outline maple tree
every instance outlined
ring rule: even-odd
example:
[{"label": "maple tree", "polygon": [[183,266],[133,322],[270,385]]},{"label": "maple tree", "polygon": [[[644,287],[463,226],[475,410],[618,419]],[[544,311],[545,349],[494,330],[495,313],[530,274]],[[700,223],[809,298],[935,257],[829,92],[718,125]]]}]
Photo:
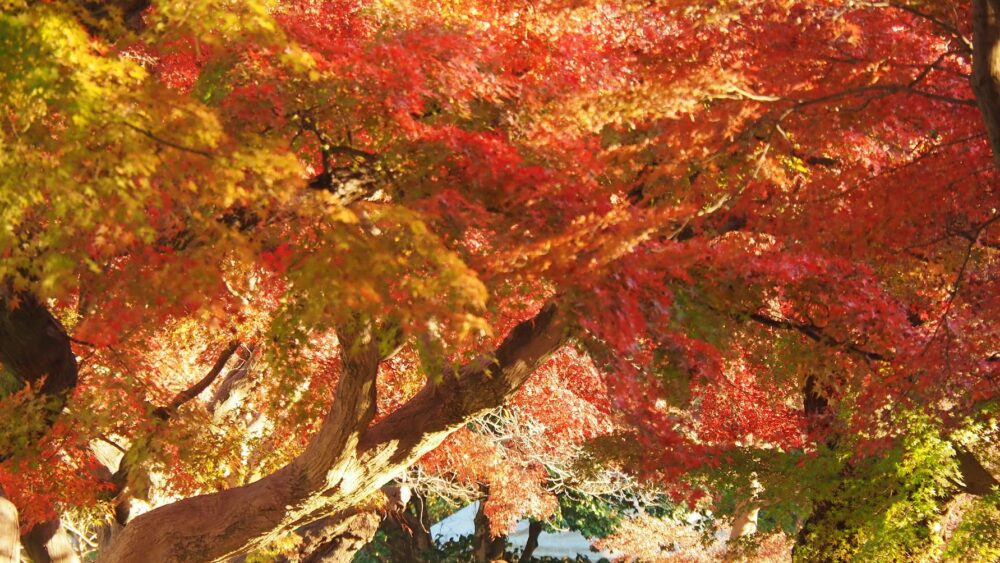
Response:
[{"label": "maple tree", "polygon": [[[394,501],[393,483],[413,466],[492,493],[484,509],[495,533],[522,516],[545,518],[555,510],[547,472],[582,453],[601,468],[621,468],[694,506],[710,506],[739,533],[782,531],[795,540],[794,556],[807,560],[995,557],[996,542],[977,532],[997,525],[997,405],[1000,347],[998,164],[1000,160],[1000,4],[995,0],[790,0],[614,2],[453,0],[3,1],[0,17],[0,324],[2,553],[23,549],[36,562],[75,558],[58,514],[72,512],[103,523],[99,561],[214,561],[268,548],[296,529],[315,556],[348,557],[369,539]],[[466,427],[507,403],[547,427],[541,439],[504,444]],[[940,520],[962,501],[966,505],[946,538]],[[782,543],[761,532],[764,547]]]}]

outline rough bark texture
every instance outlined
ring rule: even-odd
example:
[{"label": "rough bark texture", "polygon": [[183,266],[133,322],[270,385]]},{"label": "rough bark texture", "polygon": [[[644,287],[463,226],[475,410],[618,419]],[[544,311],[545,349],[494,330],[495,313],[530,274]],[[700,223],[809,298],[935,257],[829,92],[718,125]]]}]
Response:
[{"label": "rough bark texture", "polygon": [[3,494],[2,488],[0,491],[0,563],[18,563],[20,560],[20,548],[18,516],[16,507]]},{"label": "rough bark texture", "polygon": [[[359,550],[371,541],[387,514],[395,515],[404,511],[411,495],[409,487],[387,486],[363,503],[303,526],[296,532],[303,538],[296,551],[289,560],[303,563],[340,561],[349,562]],[[404,558],[399,560],[408,561],[412,560]]]},{"label": "rough bark texture", "polygon": [[972,0],[973,36],[973,71],[970,79],[972,90],[978,103],[989,138],[995,161],[1000,167],[1000,26],[997,19],[1000,14],[1000,0]]},{"label": "rough bark texture", "polygon": [[498,405],[519,387],[535,369],[563,344],[567,334],[555,307],[550,306],[512,330],[495,353],[425,386],[413,399],[374,426],[367,428],[375,411],[375,379],[380,359],[376,340],[369,335],[342,341],[355,343],[343,345],[343,367],[332,407],[320,428],[301,455],[276,472],[249,485],[181,500],[135,518],[99,560],[106,563],[145,561],[220,561],[260,545],[280,533],[361,503],[472,418]]},{"label": "rough bark texture", "polygon": [[323,528],[315,533],[323,540],[317,543],[310,543],[308,553],[299,560],[303,563],[348,563],[353,560],[355,554],[373,538],[382,520],[382,514],[377,511],[360,511],[345,518],[337,518],[335,522],[325,522]]},{"label": "rough bark texture", "polygon": [[35,563],[75,563],[79,561],[68,536],[58,517],[34,526],[26,535],[21,538],[21,542],[29,558]]}]

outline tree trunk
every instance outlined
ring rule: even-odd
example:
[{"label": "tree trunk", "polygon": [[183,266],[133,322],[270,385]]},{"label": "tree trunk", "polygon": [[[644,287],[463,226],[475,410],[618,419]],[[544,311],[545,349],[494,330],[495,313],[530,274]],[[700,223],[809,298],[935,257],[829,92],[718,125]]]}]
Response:
[{"label": "tree trunk", "polygon": [[418,563],[425,561],[428,555],[434,548],[430,532],[431,523],[422,498],[418,496],[420,502],[409,504],[405,509],[391,514],[384,520],[382,529],[386,535],[388,547],[390,551],[391,561],[404,561]]},{"label": "tree trunk", "polygon": [[[301,559],[301,563],[349,563],[360,549],[372,540],[382,520],[382,514],[373,510],[359,512],[319,530],[315,531],[316,535],[310,539],[309,553]],[[317,542],[320,537],[324,538]]]},{"label": "tree trunk", "polygon": [[302,538],[296,554],[291,560],[306,563],[350,562],[359,550],[371,541],[387,514],[395,514],[404,511],[410,496],[410,489],[404,486],[386,486],[366,502],[341,513],[328,516],[300,528],[297,532]]},{"label": "tree trunk", "polygon": [[21,538],[21,542],[29,558],[35,563],[78,563],[78,559],[67,533],[61,524],[60,519],[56,517],[48,521],[34,526],[26,535]]},{"label": "tree trunk", "polygon": [[31,384],[36,390],[52,399],[49,417],[50,423],[62,409],[67,397],[77,383],[77,363],[71,348],[69,338],[60,324],[37,298],[27,292],[14,292],[0,285],[0,361],[21,384]]},{"label": "tree trunk", "polygon": [[[959,467],[960,482],[956,483],[958,490],[941,496],[938,501],[942,506],[951,501],[959,491],[979,496],[990,494],[1000,483],[979,461],[973,454],[957,444],[953,443]],[[827,399],[821,393],[816,379],[809,375],[804,388],[804,412],[810,433],[825,436],[828,447],[835,447],[838,440],[836,432],[830,432],[833,422]],[[793,549],[793,559],[807,543],[823,540],[816,532],[829,515],[836,505],[834,499],[822,499],[817,503],[799,531]],[[837,530],[847,530],[847,524],[841,518],[830,523]],[[851,467],[846,467],[841,471],[849,471]]]},{"label": "tree trunk", "polygon": [[15,506],[3,494],[2,488],[0,491],[0,563],[18,563],[20,560],[20,548],[18,514]]},{"label": "tree trunk", "polygon": [[996,488],[1000,487],[1000,483],[979,461],[971,452],[954,443],[956,458],[959,463],[959,470],[962,482],[958,484],[961,491],[977,496],[984,496],[992,493]]},{"label": "tree trunk", "polygon": [[1000,26],[997,18],[1000,13],[1000,0],[972,0],[973,40],[973,67],[970,79],[972,90],[976,98],[985,125],[996,164],[1000,167]]},{"label": "tree trunk", "polygon": [[738,512],[732,527],[729,540],[733,541],[756,533],[758,516],[760,508],[756,506],[749,505]]},{"label": "tree trunk", "polygon": [[524,549],[519,558],[519,563],[529,563],[532,559],[532,554],[539,544],[539,537],[542,530],[542,522],[534,520],[529,521],[528,536]]},{"label": "tree trunk", "polygon": [[500,404],[523,384],[529,375],[565,342],[567,332],[556,307],[546,306],[535,317],[516,326],[494,353],[430,382],[407,403],[368,429],[375,412],[375,378],[380,360],[377,339],[370,334],[360,336],[361,346],[342,346],[342,371],[332,406],[320,428],[301,455],[271,475],[244,486],[181,500],[134,518],[99,560],[105,563],[130,563],[136,561],[220,561],[260,546],[285,531],[358,505],[471,419]]},{"label": "tree trunk", "polygon": [[[61,411],[70,393],[76,385],[78,376],[76,359],[70,345],[69,337],[59,322],[34,295],[24,292],[12,292],[9,287],[0,286],[0,362],[20,384],[29,384],[38,393],[47,399],[46,423],[51,424]],[[33,527],[21,540],[26,552],[35,563],[67,563],[77,561],[72,545],[57,518]],[[9,501],[4,498],[4,510],[14,510]],[[0,452],[1,460],[11,452]],[[16,510],[13,517],[16,536]],[[6,536],[2,548],[8,547]]]},{"label": "tree trunk", "polygon": [[491,535],[489,519],[485,512],[485,506],[488,495],[479,501],[480,502],[474,518],[474,530],[473,549],[474,561],[482,563],[493,561],[503,557],[506,544],[506,537],[502,535],[497,537]]}]

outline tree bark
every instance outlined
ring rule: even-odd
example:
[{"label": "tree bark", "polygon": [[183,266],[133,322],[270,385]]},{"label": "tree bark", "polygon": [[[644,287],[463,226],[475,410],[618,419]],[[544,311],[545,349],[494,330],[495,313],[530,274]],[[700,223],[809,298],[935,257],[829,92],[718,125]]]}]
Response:
[{"label": "tree bark", "polygon": [[1,488],[0,490],[0,563],[18,563],[20,560],[20,548],[18,514],[16,508],[11,501],[4,496]]},{"label": "tree bark", "polygon": [[[50,425],[61,411],[78,378],[76,358],[71,348],[69,337],[59,322],[35,296],[26,292],[12,292],[9,287],[0,287],[0,362],[21,384],[28,384],[47,400],[46,421]],[[29,557],[37,563],[67,563],[77,561],[76,555],[61,523],[56,519],[36,525],[20,541]],[[4,511],[14,510],[15,537],[18,533],[16,525],[16,511],[8,500],[4,499]],[[0,452],[0,460],[11,453]],[[6,549],[7,538],[3,537],[2,547]]]},{"label": "tree bark", "polygon": [[22,545],[29,558],[35,563],[78,563],[78,558],[66,531],[63,527],[59,518],[56,517],[48,521],[34,526],[21,540]]},{"label": "tree bark", "polygon": [[337,518],[329,522],[323,522],[323,527],[314,531],[316,535],[315,539],[323,538],[317,542],[309,542],[308,553],[299,560],[303,563],[348,563],[353,560],[355,554],[373,538],[383,518],[381,513],[374,510],[360,511],[344,518]]},{"label": "tree bark", "polygon": [[295,555],[290,560],[303,563],[332,562],[349,562],[359,550],[371,541],[387,514],[401,513],[405,509],[410,497],[410,489],[404,486],[386,486],[366,502],[349,509],[320,519],[297,530],[302,539]]},{"label": "tree bark", "polygon": [[418,502],[412,502],[398,510],[392,512],[383,521],[382,529],[385,533],[390,554],[391,561],[406,561],[416,563],[420,563],[426,560],[428,555],[434,548],[430,532],[431,523],[424,499],[419,495],[414,495]]},{"label": "tree bark", "polygon": [[1000,26],[997,19],[1000,14],[1000,0],[972,0],[973,40],[973,67],[970,79],[972,90],[976,98],[985,125],[996,165],[1000,167]]},{"label": "tree bark", "polygon": [[[971,452],[953,442],[959,467],[960,481],[956,483],[958,490],[942,495],[938,501],[942,506],[951,501],[958,492],[963,492],[978,496],[986,495],[1000,487],[1000,483],[979,461]],[[804,411],[810,434],[825,436],[828,447],[835,447],[838,440],[836,432],[830,432],[832,425],[832,414],[829,408],[828,399],[824,397],[815,378],[809,375],[804,388]],[[802,546],[814,541],[822,539],[815,532],[827,518],[834,506],[833,499],[823,499],[817,503],[799,531],[793,549],[793,559]],[[847,523],[839,519],[831,523],[839,530],[846,530]],[[850,467],[845,467],[842,471],[849,471]]]},{"label": "tree bark", "polygon": [[105,563],[145,561],[221,561],[263,544],[278,534],[359,504],[477,415],[498,405],[521,385],[531,373],[564,343],[567,331],[555,306],[546,306],[537,316],[516,326],[494,353],[441,378],[439,382],[430,381],[415,397],[374,426],[368,428],[375,411],[375,378],[380,360],[377,343],[371,334],[360,338],[361,345],[343,345],[343,367],[332,406],[320,428],[301,455],[276,472],[248,485],[178,501],[134,518],[99,560]]},{"label": "tree bark", "polygon": [[729,540],[733,541],[756,533],[758,516],[760,507],[751,505],[744,508],[738,512],[732,527]]},{"label": "tree bark", "polygon": [[971,452],[956,444],[955,447],[961,480],[959,484],[960,491],[977,496],[984,496],[990,494],[1000,486],[1000,482],[987,470]]},{"label": "tree bark", "polygon": [[502,535],[497,537],[491,535],[489,519],[485,512],[485,506],[488,495],[480,500],[474,519],[473,556],[475,562],[484,563],[493,561],[502,557],[506,546],[506,537]]},{"label": "tree bark", "polygon": [[519,563],[529,563],[532,559],[533,553],[539,544],[539,537],[542,530],[542,522],[534,520],[529,521],[528,536],[524,549],[519,558]]},{"label": "tree bark", "polygon": [[71,348],[69,338],[61,325],[35,296],[26,292],[15,292],[0,286],[0,361],[20,382],[32,385],[39,392],[52,399],[50,421],[61,411],[69,394],[77,383],[77,363]]}]

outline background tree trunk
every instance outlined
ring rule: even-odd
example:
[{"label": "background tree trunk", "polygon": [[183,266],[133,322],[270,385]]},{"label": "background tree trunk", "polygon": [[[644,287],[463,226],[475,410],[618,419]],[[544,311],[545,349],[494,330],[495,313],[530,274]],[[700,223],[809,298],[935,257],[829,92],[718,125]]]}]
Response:
[{"label": "background tree trunk", "polygon": [[67,397],[77,383],[77,365],[68,336],[61,325],[34,295],[24,292],[15,293],[0,285],[0,362],[22,385],[26,383],[37,387],[37,391],[51,398],[50,421],[61,411]]},{"label": "background tree trunk", "polygon": [[17,510],[13,503],[4,496],[1,488],[0,490],[0,563],[18,563],[20,560],[20,550],[19,527]]},{"label": "background tree trunk", "polygon": [[756,506],[748,505],[739,510],[734,520],[730,535],[730,541],[736,540],[742,537],[755,534],[757,530],[757,521],[760,508]]},{"label": "background tree trunk", "polygon": [[422,497],[416,495],[417,502],[412,502],[402,510],[391,513],[384,519],[382,529],[386,535],[391,561],[407,561],[417,563],[425,561],[428,555],[434,548],[430,532],[431,521]]},{"label": "background tree trunk", "polygon": [[524,549],[519,558],[519,563],[529,563],[532,559],[532,554],[539,544],[539,537],[542,530],[542,522],[534,520],[529,521],[528,536]]},{"label": "background tree trunk", "polygon": [[480,502],[474,518],[474,531],[473,548],[474,560],[477,562],[489,562],[503,557],[506,544],[506,536],[502,535],[495,537],[491,536],[489,519],[485,512],[485,505],[488,497],[488,489],[484,489],[487,494]]},{"label": "background tree trunk", "polygon": [[67,533],[61,524],[61,520],[57,517],[45,522],[34,526],[26,535],[21,538],[21,542],[27,554],[34,563],[78,563],[78,558]]},{"label": "background tree trunk", "polygon": [[1000,167],[1000,26],[997,19],[1000,14],[1000,0],[972,0],[973,36],[973,71],[970,79],[972,90],[976,98],[986,128],[996,164]]}]

